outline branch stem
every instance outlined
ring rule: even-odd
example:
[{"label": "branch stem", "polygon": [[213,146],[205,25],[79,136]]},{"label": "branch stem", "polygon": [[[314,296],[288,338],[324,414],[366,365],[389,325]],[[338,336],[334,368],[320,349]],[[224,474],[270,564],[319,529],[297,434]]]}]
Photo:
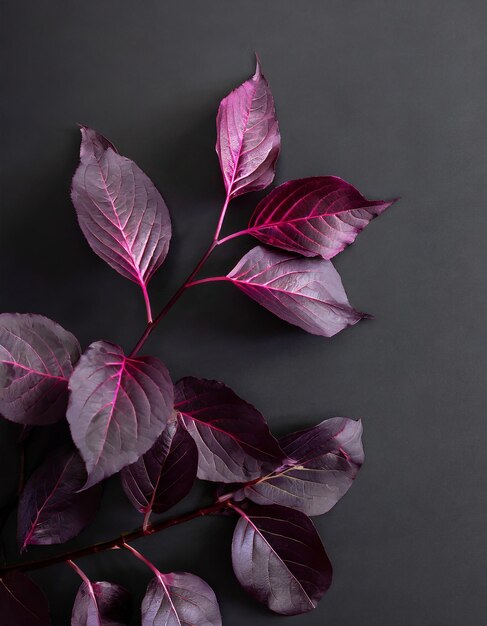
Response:
[{"label": "branch stem", "polygon": [[67,552],[51,557],[34,561],[13,564],[0,569],[0,578],[9,571],[15,570],[20,571],[29,571],[41,569],[49,566],[65,562],[69,562],[82,557],[105,551],[127,547],[126,544],[142,537],[160,532],[166,529],[200,517],[215,515],[229,508],[228,501],[216,502],[209,506],[200,508],[186,514],[171,519],[148,525],[146,529],[141,527],[112,539],[79,549]]}]

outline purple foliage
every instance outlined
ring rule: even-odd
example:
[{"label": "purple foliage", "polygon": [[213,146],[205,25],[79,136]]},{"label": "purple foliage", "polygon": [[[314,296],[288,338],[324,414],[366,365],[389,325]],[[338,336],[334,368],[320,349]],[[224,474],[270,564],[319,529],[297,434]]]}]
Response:
[{"label": "purple foliage", "polygon": [[277,441],[271,434],[263,416],[257,409],[237,396],[234,392],[222,383],[210,380],[188,377],[179,381],[175,387],[175,407],[183,424],[195,441],[199,451],[198,477],[205,480],[221,482],[241,482],[257,478],[279,466],[285,457]]},{"label": "purple foliage", "polygon": [[169,422],[167,426],[152,448],[133,464],[123,468],[121,475],[122,485],[128,497],[138,511],[145,514],[152,512],[162,513],[169,509],[187,495],[191,488],[196,477],[198,464],[198,453],[196,445],[192,438],[178,420],[173,418]]},{"label": "purple foliage", "polygon": [[207,583],[200,578],[190,573],[174,573],[164,574],[160,573],[149,582],[142,604],[142,626],[221,626],[222,622],[219,607],[214,593]]},{"label": "purple foliage", "polygon": [[330,261],[295,257],[286,253],[257,246],[245,255],[227,277],[234,284],[247,295],[282,319],[301,328],[309,333],[330,337],[368,316],[355,310],[349,303],[339,275]]},{"label": "purple foliage", "polygon": [[235,89],[221,102],[217,117],[217,139],[216,148],[228,198],[233,198],[248,192],[261,190],[267,187],[274,179],[275,164],[280,151],[280,136],[272,94],[258,62],[254,76]]},{"label": "purple foliage", "polygon": [[68,398],[68,380],[80,355],[79,343],[73,335],[54,322],[40,315],[2,313],[0,317],[0,413],[5,417],[20,424],[43,425],[53,423],[64,417]]},{"label": "purple foliage", "polygon": [[267,506],[249,505],[243,510],[235,506],[240,516],[234,533],[232,545],[232,563],[237,578],[246,591],[273,611],[285,615],[294,615],[307,612],[314,608],[330,586],[332,578],[332,567],[316,530],[310,519],[299,511],[276,505]]},{"label": "purple foliage", "polygon": [[120,585],[104,581],[98,582],[87,581],[82,583],[77,593],[72,612],[71,626],[127,626],[130,620],[131,606],[131,598],[129,592]]},{"label": "purple foliage", "polygon": [[29,545],[43,545],[64,543],[78,535],[94,518],[99,507],[102,491],[102,485],[98,484],[87,490],[79,492],[87,480],[85,466],[78,452],[71,448],[64,448],[51,454],[33,474],[27,483],[20,497],[18,512],[18,540],[21,551]]},{"label": "purple foliage", "polygon": [[167,369],[161,361],[154,357],[128,358],[120,347],[106,341],[99,341],[92,344],[82,356],[69,382],[70,397],[67,415],[73,439],[85,462],[88,475],[86,488],[117,472],[127,465],[134,462],[153,445],[164,429],[173,409],[173,386]]},{"label": "purple foliage", "polygon": [[340,178],[333,176],[323,176],[300,179],[287,182],[274,189],[269,195],[259,202],[249,224],[249,233],[264,243],[308,257],[319,256],[325,259],[330,259],[350,245],[371,220],[386,210],[394,201],[370,201],[365,199],[358,190]]},{"label": "purple foliage", "polygon": [[49,626],[51,622],[49,616],[49,608],[47,600],[40,588],[28,577],[22,573],[14,570],[5,575],[0,578],[0,612],[2,624],[10,626]]}]

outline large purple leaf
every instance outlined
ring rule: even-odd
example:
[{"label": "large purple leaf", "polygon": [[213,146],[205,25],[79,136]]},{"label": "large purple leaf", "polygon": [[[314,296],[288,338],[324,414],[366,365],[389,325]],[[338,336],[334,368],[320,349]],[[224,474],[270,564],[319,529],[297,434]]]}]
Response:
[{"label": "large purple leaf", "polygon": [[78,452],[74,449],[66,447],[49,455],[42,465],[32,474],[20,497],[18,513],[18,540],[22,551],[29,545],[43,545],[63,543],[78,535],[94,518],[98,509],[102,492],[102,484],[96,485],[88,490],[78,492],[86,482],[86,472],[84,464]]},{"label": "large purple leaf", "polygon": [[210,380],[187,377],[179,381],[175,388],[176,408],[183,424],[195,441],[198,448],[199,457],[198,468],[198,477],[205,480],[228,483],[252,480],[278,467],[282,462],[284,455],[275,439],[271,434],[263,416],[257,409],[237,396],[233,391],[222,383]]},{"label": "large purple leaf", "polygon": [[234,90],[221,102],[217,117],[217,138],[216,149],[220,162],[228,199],[245,193],[266,188],[274,179],[275,165],[280,149],[280,135],[271,91],[257,61],[256,71],[253,77]]},{"label": "large purple leaf", "polygon": [[305,330],[310,333],[330,337],[368,316],[355,310],[349,303],[339,275],[330,261],[319,259],[308,259],[296,257],[286,253],[269,249],[259,245],[248,252],[226,278],[234,283],[239,289],[280,318]]},{"label": "large purple leaf", "polygon": [[81,126],[80,164],[73,178],[71,197],[76,210],[80,226],[91,248],[117,272],[141,286],[144,291],[153,274],[163,262],[168,250],[171,234],[170,216],[165,202],[151,181],[134,162],[118,154],[107,139],[94,130]]},{"label": "large purple leaf", "polygon": [[68,399],[68,380],[80,355],[79,343],[73,335],[51,320],[40,315],[2,313],[0,317],[0,413],[8,419],[21,424],[42,425],[53,423],[64,417]]},{"label": "large purple leaf", "polygon": [[214,593],[207,583],[200,578],[190,573],[175,573],[165,574],[161,573],[152,579],[148,586],[147,591],[142,603],[142,626],[221,626],[222,622],[219,607]]},{"label": "large purple leaf", "polygon": [[385,211],[394,201],[370,201],[365,199],[359,191],[339,177],[330,176],[299,179],[287,182],[276,188],[258,204],[249,224],[249,233],[264,243],[309,257],[319,256],[329,260],[354,241],[357,236],[373,218]]},{"label": "large purple leaf", "polygon": [[92,343],[82,356],[69,382],[70,396],[67,415],[73,439],[86,465],[88,476],[85,488],[90,486],[115,473],[127,465],[134,462],[153,445],[164,429],[173,409],[173,386],[167,369],[159,359],[152,357],[128,358],[119,346],[103,341]]},{"label": "large purple leaf", "polygon": [[326,420],[313,427],[287,435],[278,441],[290,460],[275,472],[247,485],[234,495],[235,499],[247,498],[261,505],[278,504],[299,510],[310,516],[323,514],[330,510],[348,490],[352,484],[364,460],[364,455],[361,438],[363,428],[361,421],[338,417]]},{"label": "large purple leaf", "polygon": [[72,611],[71,626],[125,626],[130,622],[131,604],[131,598],[129,593],[126,589],[119,585],[105,581],[92,583],[88,581],[82,583],[78,591]]},{"label": "large purple leaf", "polygon": [[185,497],[190,490],[196,477],[198,464],[198,453],[196,445],[193,439],[177,419],[171,419],[163,432],[151,449],[147,452],[137,461],[122,470],[121,475],[122,484],[125,492],[130,500],[139,512],[147,514],[152,511],[156,513],[163,513]]},{"label": "large purple leaf", "polygon": [[17,571],[12,571],[0,578],[0,619],[1,623],[9,626],[50,626],[49,608],[47,600],[40,588],[29,578],[25,575]]},{"label": "large purple leaf", "polygon": [[332,567],[315,528],[309,518],[301,512],[281,506],[264,506],[250,505],[244,510],[235,507],[241,517],[235,529],[232,545],[232,562],[237,579],[247,592],[274,611],[286,615],[294,615],[304,613],[314,608],[330,586],[332,578]]}]

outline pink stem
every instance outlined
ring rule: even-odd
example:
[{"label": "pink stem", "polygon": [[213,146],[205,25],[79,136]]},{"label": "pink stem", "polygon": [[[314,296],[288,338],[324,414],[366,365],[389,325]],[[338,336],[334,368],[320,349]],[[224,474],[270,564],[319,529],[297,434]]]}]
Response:
[{"label": "pink stem", "polygon": [[231,240],[242,236],[251,234],[252,233],[252,229],[246,229],[244,230],[238,231],[229,235],[228,236],[218,240],[217,245],[220,245],[227,242]]},{"label": "pink stem", "polygon": [[134,548],[128,544],[124,543],[122,547],[129,551],[138,559],[142,562],[149,568],[153,571],[157,578],[161,578],[161,573],[150,561]]},{"label": "pink stem", "polygon": [[197,280],[190,283],[186,284],[186,287],[189,288],[197,285],[202,284],[213,282],[224,281],[228,281],[229,279],[225,276],[220,276],[218,277],[210,277],[202,279]]},{"label": "pink stem", "polygon": [[66,562],[80,577],[87,585],[91,590],[91,582],[84,572],[84,571],[75,564],[72,560],[68,559]]},{"label": "pink stem", "polygon": [[152,315],[150,299],[148,293],[147,286],[144,282],[143,284],[142,282],[141,287],[143,294],[146,309],[147,319],[147,323],[150,324],[152,323]]}]

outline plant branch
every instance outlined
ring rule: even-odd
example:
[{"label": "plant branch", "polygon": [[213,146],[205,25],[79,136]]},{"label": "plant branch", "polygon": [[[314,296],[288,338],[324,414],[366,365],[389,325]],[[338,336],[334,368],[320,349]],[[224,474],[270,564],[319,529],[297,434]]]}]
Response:
[{"label": "plant branch", "polygon": [[149,336],[179,299],[202,268],[214,250],[219,244],[218,238],[220,234],[230,201],[230,198],[227,194],[217,225],[212,242],[195,267],[184,282],[173,295],[153,321],[150,311],[150,304],[148,304],[148,297],[146,289],[144,295],[146,302],[148,317],[148,323],[144,331],[131,352],[129,357],[135,357],[147,340]]},{"label": "plant branch", "polygon": [[130,532],[122,534],[113,539],[51,557],[30,562],[12,564],[0,569],[0,578],[6,573],[13,570],[22,571],[30,571],[39,569],[60,563],[71,561],[86,556],[109,550],[123,548],[130,542],[148,535],[154,534],[166,529],[186,522],[201,517],[218,514],[225,509],[229,508],[228,500],[221,502],[216,502],[209,506],[200,508],[186,514],[154,524],[148,525],[146,529],[142,528],[138,528]]}]

